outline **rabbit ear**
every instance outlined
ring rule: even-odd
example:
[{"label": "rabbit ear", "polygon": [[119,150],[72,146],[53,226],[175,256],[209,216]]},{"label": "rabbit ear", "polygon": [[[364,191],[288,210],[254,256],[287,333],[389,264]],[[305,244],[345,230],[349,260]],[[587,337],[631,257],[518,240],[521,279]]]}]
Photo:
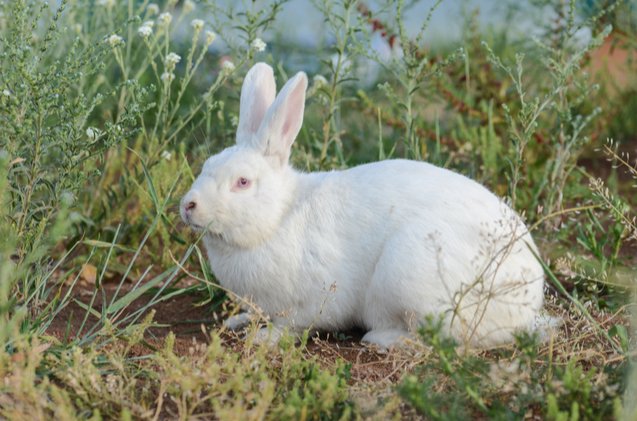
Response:
[{"label": "rabbit ear", "polygon": [[302,124],[304,111],[305,97],[308,82],[305,72],[299,72],[291,79],[286,83],[267,112],[259,129],[257,137],[262,144],[262,148],[266,156],[273,156],[278,158],[281,165],[286,164],[289,158],[291,146],[299,132]]},{"label": "rabbit ear", "polygon": [[276,94],[276,87],[272,68],[268,65],[264,63],[256,63],[248,72],[245,77],[242,88],[240,100],[240,110],[236,141],[238,145],[256,146],[255,135],[261,125],[266,112],[273,102]]}]

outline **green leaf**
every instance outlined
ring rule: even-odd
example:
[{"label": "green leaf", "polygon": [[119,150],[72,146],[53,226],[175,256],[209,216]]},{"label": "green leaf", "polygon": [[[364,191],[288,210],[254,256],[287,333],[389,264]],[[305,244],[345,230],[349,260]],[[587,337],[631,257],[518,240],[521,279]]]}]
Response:
[{"label": "green leaf", "polygon": [[627,328],[623,325],[616,324],[609,329],[608,334],[613,338],[615,337],[619,339],[620,344],[623,351],[628,352],[630,344],[629,339]]},{"label": "green leaf", "polygon": [[174,273],[174,268],[170,268],[172,269],[167,270],[153,279],[147,282],[141,286],[130,291],[118,300],[111,304],[107,310],[107,314],[112,314],[126,307],[139,297],[150,289],[155,287],[167,278],[173,271]]},{"label": "green leaf", "polygon": [[101,319],[101,314],[93,308],[80,301],[76,299],[72,300],[81,308],[97,318],[97,319]]},{"label": "green leaf", "polygon": [[132,248],[127,247],[112,243],[98,240],[92,240],[83,240],[83,244],[87,245],[91,247],[100,248],[113,248],[121,251],[130,252],[135,252],[136,250]]}]

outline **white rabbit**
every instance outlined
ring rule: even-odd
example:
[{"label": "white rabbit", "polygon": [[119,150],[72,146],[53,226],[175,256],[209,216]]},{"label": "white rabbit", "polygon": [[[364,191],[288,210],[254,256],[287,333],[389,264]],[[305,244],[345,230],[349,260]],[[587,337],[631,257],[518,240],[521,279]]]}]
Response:
[{"label": "white rabbit", "polygon": [[[191,189],[181,201],[181,218],[194,229],[205,230],[204,240],[212,269],[222,286],[258,305],[273,323],[275,333],[285,329],[296,332],[306,329],[330,331],[359,327],[367,331],[362,340],[386,348],[411,335],[427,315],[441,316],[445,333],[468,345],[491,346],[511,341],[516,331],[533,329],[543,303],[544,272],[534,255],[538,251],[523,222],[515,212],[481,185],[457,173],[427,163],[396,159],[368,164],[341,171],[300,173],[288,164],[291,147],[300,130],[303,118],[307,77],[302,71],[288,81],[275,99],[275,83],[271,66],[259,62],[246,75],[240,98],[240,114],[236,144],[209,158]],[[243,314],[229,323],[234,326],[248,319]]]}]

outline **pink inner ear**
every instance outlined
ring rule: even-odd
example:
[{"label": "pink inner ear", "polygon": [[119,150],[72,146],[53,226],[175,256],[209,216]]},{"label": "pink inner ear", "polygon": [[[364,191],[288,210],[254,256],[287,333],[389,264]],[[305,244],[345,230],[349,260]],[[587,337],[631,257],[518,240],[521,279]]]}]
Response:
[{"label": "pink inner ear", "polygon": [[[302,119],[304,104],[304,93],[305,89],[303,85],[299,84],[291,94],[287,106],[287,115],[282,128],[282,134],[283,138],[287,138],[294,125],[302,123],[298,119]],[[291,143],[295,139],[289,139],[287,143]]]},{"label": "pink inner ear", "polygon": [[291,127],[291,123],[289,119],[285,121],[285,122],[282,129],[282,134],[284,138],[287,137]]}]

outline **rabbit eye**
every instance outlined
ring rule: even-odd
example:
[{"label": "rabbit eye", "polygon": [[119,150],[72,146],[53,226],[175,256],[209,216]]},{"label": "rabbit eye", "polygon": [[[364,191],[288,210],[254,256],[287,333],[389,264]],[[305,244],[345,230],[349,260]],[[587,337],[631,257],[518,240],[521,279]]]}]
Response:
[{"label": "rabbit eye", "polygon": [[241,178],[238,178],[235,184],[235,187],[238,189],[245,189],[249,187],[251,183],[250,180],[244,177],[239,177]]}]

